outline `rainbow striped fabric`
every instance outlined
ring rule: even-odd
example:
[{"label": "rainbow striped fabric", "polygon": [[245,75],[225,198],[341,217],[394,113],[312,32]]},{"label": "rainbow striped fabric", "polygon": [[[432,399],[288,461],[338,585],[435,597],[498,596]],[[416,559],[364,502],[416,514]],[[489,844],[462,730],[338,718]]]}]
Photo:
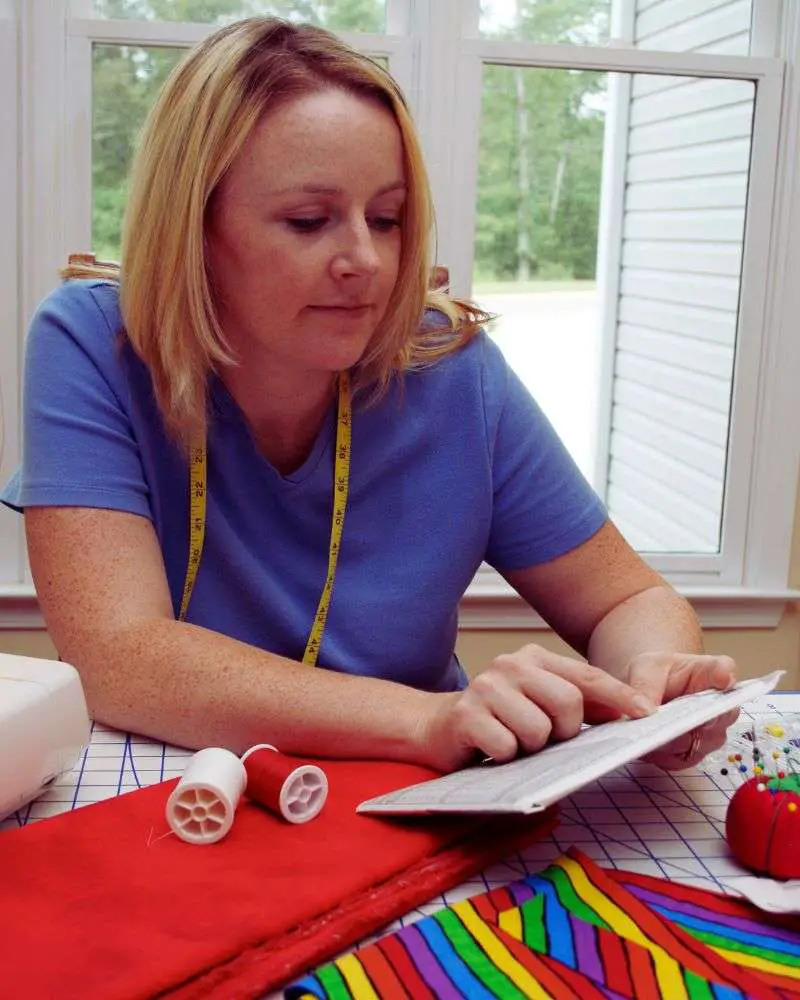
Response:
[{"label": "rainbow striped fabric", "polygon": [[775,986],[782,997],[800,996],[800,918],[767,914],[740,900],[707,892],[694,887],[681,885],[622,871],[606,871],[605,875],[624,892],[630,894],[660,917],[665,925],[700,942],[729,962],[756,973],[760,979]]},{"label": "rainbow striped fabric", "polygon": [[456,1000],[463,997],[481,1000],[532,998],[539,1000],[661,1000],[786,1000],[800,996],[800,920],[763,913],[751,905],[722,895],[632,873],[604,870],[573,848],[544,872],[455,904],[320,968],[285,990],[286,1000],[393,1000],[397,998]]}]

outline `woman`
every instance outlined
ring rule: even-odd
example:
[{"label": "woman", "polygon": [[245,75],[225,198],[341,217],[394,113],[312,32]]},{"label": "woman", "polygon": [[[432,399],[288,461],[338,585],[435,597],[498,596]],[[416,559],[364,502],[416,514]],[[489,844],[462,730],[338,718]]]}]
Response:
[{"label": "woman", "polygon": [[[222,29],[199,46],[172,74],[148,120],[134,166],[124,228],[121,268],[65,283],[44,302],[32,324],[27,353],[24,467],[3,494],[6,502],[24,511],[32,572],[48,627],[62,657],[79,669],[93,715],[105,723],[191,747],[222,744],[236,750],[267,740],[288,752],[327,756],[399,758],[453,770],[478,752],[502,760],[575,735],[584,720],[643,715],[684,692],[733,684],[732,661],[703,655],[700,629],[688,605],[626,545],[534,403],[480,328],[480,311],[427,290],[432,210],[418,141],[396,85],[381,69],[320,29],[258,17]],[[484,558],[592,665],[531,646],[500,656],[468,684],[453,654],[459,599]],[[661,751],[665,766],[688,766],[722,741],[728,717]]]}]

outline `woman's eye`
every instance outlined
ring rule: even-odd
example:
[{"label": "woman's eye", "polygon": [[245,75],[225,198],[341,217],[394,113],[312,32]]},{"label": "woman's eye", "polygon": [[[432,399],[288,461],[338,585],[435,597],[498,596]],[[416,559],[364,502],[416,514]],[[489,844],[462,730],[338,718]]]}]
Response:
[{"label": "woman's eye", "polygon": [[372,218],[371,223],[372,227],[380,231],[389,231],[392,229],[400,226],[400,220],[395,217],[382,217],[381,216]]},{"label": "woman's eye", "polygon": [[290,227],[299,232],[312,232],[318,230],[326,223],[326,217],[293,217],[286,220]]}]

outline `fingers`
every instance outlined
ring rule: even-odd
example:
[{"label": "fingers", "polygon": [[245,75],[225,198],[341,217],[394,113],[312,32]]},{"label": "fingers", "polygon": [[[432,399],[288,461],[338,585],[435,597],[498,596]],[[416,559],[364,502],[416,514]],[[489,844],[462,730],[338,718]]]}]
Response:
[{"label": "fingers", "polygon": [[604,706],[613,718],[624,714],[642,717],[655,709],[627,685],[597,668],[547,651],[536,646],[527,646],[515,653],[498,657],[487,670],[475,677],[454,708],[451,723],[458,732],[461,749],[474,748],[499,761],[510,760],[520,751],[531,753],[540,749],[550,740],[566,740],[577,734],[584,720],[586,706]]},{"label": "fingers", "polygon": [[736,708],[727,712],[714,721],[715,724],[723,729],[724,733],[738,720],[740,713],[740,709]]},{"label": "fingers", "polygon": [[513,730],[488,710],[469,688],[462,693],[452,710],[450,723],[456,734],[460,750],[457,755],[458,765],[463,764],[473,757],[475,751],[498,762],[505,762],[513,759],[517,754],[519,747],[519,741]]},{"label": "fingers", "polygon": [[[568,682],[580,691],[585,708],[594,707],[610,710],[610,717],[626,715],[636,719],[652,714],[658,704],[630,686],[604,670],[583,662],[554,654],[548,654],[546,658],[539,658],[536,663],[541,669]],[[495,663],[505,659],[499,656]],[[526,647],[523,653],[532,647]]]},{"label": "fingers", "polygon": [[712,689],[727,691],[736,683],[736,664],[730,657],[704,654],[686,654],[659,652],[639,654],[631,660],[628,667],[628,680],[632,687],[657,704],[669,701],[682,695]]},{"label": "fingers", "polygon": [[[551,734],[555,740],[569,739],[578,732],[583,720],[583,697],[579,688],[562,677],[547,670],[546,666],[548,654],[535,647],[526,647],[518,653],[497,657],[489,670],[475,678],[473,685],[487,700],[492,709],[498,711],[499,716],[512,722],[515,718],[532,723],[536,720],[536,728],[518,733],[525,748],[539,749]],[[544,718],[547,729],[542,740],[540,716]],[[536,710],[531,712],[521,706]]]},{"label": "fingers", "polygon": [[736,682],[736,663],[728,656],[719,656],[701,655],[695,657],[690,676],[685,693],[692,693],[712,689],[725,691],[733,687]]},{"label": "fingers", "polygon": [[[642,717],[653,713],[656,704],[685,693],[713,688],[725,690],[735,683],[734,663],[729,658],[690,654],[651,653],[638,655],[629,666],[630,685],[594,666],[532,645],[496,658],[488,669],[475,677],[465,691],[447,696],[446,707],[436,713],[431,730],[437,735],[433,741],[438,747],[432,756],[445,770],[464,765],[477,751],[499,762],[511,760],[520,752],[534,753],[551,741],[568,740],[578,733],[584,721],[603,721],[622,716]],[[689,768],[724,742],[727,728],[738,715],[733,711],[705,726],[696,748],[686,736],[644,758],[669,769]]]},{"label": "fingers", "polygon": [[569,739],[579,731],[583,718],[583,706],[580,691],[572,685],[539,669],[528,670],[516,666],[484,672],[475,678],[471,687],[474,695],[490,713],[514,733],[520,749],[530,753],[542,748],[551,737],[558,740]]},{"label": "fingers", "polygon": [[682,770],[696,766],[707,756],[724,745],[726,741],[728,728],[736,722],[740,710],[734,709],[662,747],[643,758],[646,762],[656,764],[666,770]]}]

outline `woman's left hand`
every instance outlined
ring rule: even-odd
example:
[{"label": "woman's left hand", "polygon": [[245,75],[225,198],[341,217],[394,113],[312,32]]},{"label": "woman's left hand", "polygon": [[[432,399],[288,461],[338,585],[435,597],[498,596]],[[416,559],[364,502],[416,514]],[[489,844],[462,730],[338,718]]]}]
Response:
[{"label": "woman's left hand", "polygon": [[[730,657],[710,655],[654,652],[636,655],[630,662],[622,679],[632,687],[640,691],[657,705],[668,702],[683,695],[711,689],[728,690],[736,683],[736,665]],[[692,767],[710,753],[724,745],[728,728],[737,720],[739,710],[733,710],[659,748],[643,759],[667,770],[679,770]]]}]

